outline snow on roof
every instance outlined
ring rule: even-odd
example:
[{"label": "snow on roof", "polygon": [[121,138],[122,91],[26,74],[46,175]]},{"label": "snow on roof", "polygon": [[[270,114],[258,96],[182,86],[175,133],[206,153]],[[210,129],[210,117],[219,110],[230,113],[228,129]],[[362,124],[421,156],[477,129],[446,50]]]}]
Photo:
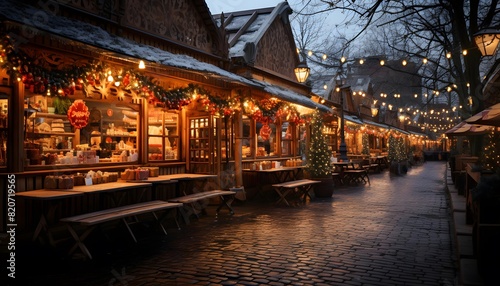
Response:
[{"label": "snow on roof", "polygon": [[281,99],[287,101],[292,102],[311,108],[315,109],[317,108],[325,112],[332,112],[332,109],[324,105],[318,103],[305,96],[299,94],[289,90],[283,88],[279,86],[273,85],[265,82],[254,80],[253,81],[264,86],[264,90],[270,93],[275,95]]},{"label": "snow on roof", "polygon": [[51,15],[47,15],[45,22],[35,22],[34,16],[44,11],[25,5],[18,3],[7,3],[10,1],[0,1],[0,14],[6,18],[19,23],[31,26],[39,30],[44,31],[89,45],[100,48],[163,65],[190,70],[206,72],[225,77],[251,86],[253,83],[247,79],[213,65],[199,61],[189,56],[180,54],[174,54],[155,47],[141,44],[109,33],[99,27],[73,19],[60,16]]},{"label": "snow on roof", "polygon": [[[245,33],[240,36],[238,40],[229,50],[229,57],[239,57],[245,54],[244,50],[246,43],[251,42],[257,43],[267,30],[267,28],[273,23],[269,19],[271,18],[269,14],[265,15],[259,15],[255,20],[245,31]],[[235,16],[235,20],[239,19]]]},{"label": "snow on roof", "polygon": [[[256,47],[257,44],[271,26],[274,20],[286,9],[290,9],[289,5],[286,1],[280,3],[275,7],[243,11],[236,11],[223,14],[228,20],[225,27],[226,31],[230,34],[229,41],[230,43],[239,31],[252,19],[252,15],[256,13],[255,19],[245,29],[241,31],[242,33],[233,45],[229,49],[229,55],[231,58],[238,57],[243,57],[245,54],[245,48],[248,43],[253,43]],[[217,23],[220,27],[221,22],[219,18],[223,15],[214,15],[218,18]]]},{"label": "snow on roof", "polygon": [[189,56],[180,54],[174,54],[151,46],[145,45],[114,35],[110,34],[99,27],[73,19],[60,16],[52,15],[46,18],[47,22],[34,22],[34,15],[45,12],[36,8],[15,2],[5,1],[0,1],[0,15],[14,22],[30,26],[39,30],[44,31],[89,45],[136,58],[142,59],[162,65],[196,71],[200,71],[224,77],[231,80],[253,87],[262,89],[287,101],[294,102],[306,106],[314,108],[319,108],[330,113],[331,109],[323,105],[316,103],[306,96],[277,86],[273,86],[263,82],[254,81],[222,69],[218,67],[207,63],[201,62]]}]

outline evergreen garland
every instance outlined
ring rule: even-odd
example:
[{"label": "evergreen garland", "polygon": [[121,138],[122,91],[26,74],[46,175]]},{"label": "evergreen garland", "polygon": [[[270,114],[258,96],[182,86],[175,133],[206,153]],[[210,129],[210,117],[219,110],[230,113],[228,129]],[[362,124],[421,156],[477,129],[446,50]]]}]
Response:
[{"label": "evergreen garland", "polygon": [[95,62],[80,66],[73,66],[64,70],[45,68],[21,51],[15,48],[9,36],[3,33],[0,44],[0,60],[1,68],[5,68],[10,76],[23,82],[32,93],[48,96],[64,97],[74,94],[76,90],[85,90],[85,85],[90,85],[99,88],[104,86],[109,75],[113,76],[114,81],[120,83],[119,88],[128,91],[133,91],[138,95],[146,98],[150,104],[170,109],[180,109],[184,106],[190,104],[193,99],[193,94],[199,95],[199,99],[207,111],[215,115],[230,116],[237,110],[241,110],[243,100],[250,100],[257,108],[248,115],[260,121],[271,122],[278,116],[290,113],[292,122],[298,123],[303,122],[296,109],[289,103],[272,98],[259,100],[239,97],[229,98],[211,94],[210,92],[195,84],[190,84],[186,87],[171,89],[163,88],[154,78],[142,74],[131,69],[112,74],[110,73],[112,69],[101,62]]},{"label": "evergreen garland", "polygon": [[310,144],[308,158],[308,170],[312,178],[325,178],[331,176],[330,155],[325,137],[323,134],[323,120],[320,111],[316,110],[313,115],[310,126],[311,128],[310,137]]}]

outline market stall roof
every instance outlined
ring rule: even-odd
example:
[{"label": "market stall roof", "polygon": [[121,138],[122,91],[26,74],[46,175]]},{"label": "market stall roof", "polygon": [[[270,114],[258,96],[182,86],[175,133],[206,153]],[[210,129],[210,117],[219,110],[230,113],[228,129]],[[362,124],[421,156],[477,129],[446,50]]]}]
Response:
[{"label": "market stall roof", "polygon": [[369,120],[363,119],[363,122],[370,125],[377,127],[383,128],[385,129],[389,129],[389,125],[381,123],[376,122]]},{"label": "market stall roof", "polygon": [[[257,52],[257,47],[266,33],[271,27],[275,19],[281,16],[283,20],[288,20],[288,14],[292,14],[292,10],[287,2],[285,1],[280,3],[275,7],[248,10],[244,11],[230,12],[224,14],[224,28],[228,36],[229,46],[229,55],[231,58],[240,57],[244,58],[246,62],[254,62]],[[222,14],[212,15],[216,20],[219,27],[222,23]],[[292,36],[290,41],[293,41]]]},{"label": "market stall roof", "polygon": [[462,121],[462,122],[453,127],[444,133],[448,136],[460,136],[475,135],[479,135],[484,134],[491,130],[493,128],[490,126],[484,125],[470,124],[465,121]]},{"label": "market stall roof", "polygon": [[314,109],[318,109],[324,112],[332,112],[334,111],[330,108],[314,101],[308,97],[289,90],[276,85],[273,85],[269,83],[256,80],[253,80],[255,83],[263,86],[265,91],[276,96],[278,98],[286,101],[293,102],[300,105]]},{"label": "market stall roof", "polygon": [[465,120],[467,123],[474,124],[478,124],[496,126],[500,126],[500,103],[498,103],[480,112]]},{"label": "market stall roof", "polygon": [[50,15],[50,17],[44,18],[44,23],[40,22],[34,23],[32,16],[44,11],[22,3],[7,1],[0,1],[0,15],[4,18],[22,25],[32,26],[32,32],[42,31],[74,41],[109,51],[109,52],[124,55],[162,65],[194,71],[202,72],[216,76],[222,77],[233,82],[237,82],[249,85],[254,85],[251,81],[245,78],[232,73],[213,65],[199,61],[189,56],[180,54],[174,54],[158,48],[138,43],[125,38],[110,34],[101,28],[84,22],[56,15]]},{"label": "market stall roof", "polygon": [[418,132],[412,131],[407,131],[412,135],[420,136],[424,137],[428,137],[428,134]]},{"label": "market stall roof", "polygon": [[362,125],[364,124],[362,120],[358,117],[354,115],[350,115],[344,114],[344,119],[352,122],[358,124]]},{"label": "market stall roof", "polygon": [[[274,95],[280,99],[296,103],[311,108],[317,108],[325,112],[331,112],[331,109],[312,100],[308,97],[280,87],[249,79],[227,71],[216,66],[207,63],[201,62],[189,56],[180,54],[174,54],[158,48],[138,43],[109,33],[99,27],[84,22],[55,15],[51,15],[43,25],[32,26],[34,29],[47,32],[51,34],[111,52],[116,53],[166,66],[178,68],[190,71],[200,72],[232,82],[263,90]],[[8,1],[0,1],[0,14],[4,19],[24,25],[31,24],[31,21],[25,21],[42,10],[20,3],[11,3]]]}]

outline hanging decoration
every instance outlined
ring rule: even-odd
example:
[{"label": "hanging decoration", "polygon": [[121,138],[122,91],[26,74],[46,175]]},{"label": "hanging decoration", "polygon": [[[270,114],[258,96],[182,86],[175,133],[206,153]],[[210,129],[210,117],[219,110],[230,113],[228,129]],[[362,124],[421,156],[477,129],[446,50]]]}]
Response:
[{"label": "hanging decoration", "polygon": [[[191,103],[193,99],[200,100],[208,112],[214,115],[225,116],[232,116],[236,110],[242,110],[241,97],[225,97],[211,94],[208,90],[194,84],[190,84],[186,87],[171,89],[164,88],[153,78],[142,74],[131,69],[118,69],[110,67],[102,62],[95,62],[80,66],[76,66],[63,70],[47,69],[35,64],[35,61],[20,50],[15,49],[8,35],[2,35],[0,47],[0,61],[1,67],[7,70],[10,76],[24,83],[25,87],[33,93],[47,96],[66,97],[74,95],[76,91],[82,91],[85,96],[91,98],[105,98],[109,96],[117,96],[117,100],[123,100],[124,96],[132,96],[132,92],[145,99],[151,104],[173,110],[179,110]],[[273,98],[261,100],[249,99],[254,107],[247,115],[261,122],[268,123],[273,122],[277,117],[286,116],[288,120],[297,124],[303,123],[299,113],[291,104]],[[123,95],[119,95],[118,90],[123,91]]]},{"label": "hanging decoration", "polygon": [[90,113],[88,109],[88,108],[83,100],[75,100],[72,105],[68,108],[67,116],[71,125],[77,129],[80,129],[88,125]]}]

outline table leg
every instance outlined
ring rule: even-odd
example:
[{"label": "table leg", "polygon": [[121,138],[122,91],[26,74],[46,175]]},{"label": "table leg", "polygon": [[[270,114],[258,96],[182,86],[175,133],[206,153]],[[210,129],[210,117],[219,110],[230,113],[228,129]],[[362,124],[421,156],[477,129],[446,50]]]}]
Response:
[{"label": "table leg", "polygon": [[231,215],[235,214],[234,213],[234,211],[231,205],[234,200],[235,195],[231,195],[225,196],[221,195],[220,198],[221,198],[221,202],[218,207],[216,211],[216,216],[217,216],[221,208],[225,206],[226,207],[229,209]]},{"label": "table leg", "polygon": [[51,246],[55,246],[55,241],[50,230],[49,225],[49,221],[53,221],[55,218],[55,213],[59,205],[59,202],[53,204],[52,205],[51,203],[45,216],[44,212],[44,208],[42,204],[42,213],[41,215],[33,236],[32,241],[36,241],[40,236],[42,231],[46,234],[48,239],[49,239],[49,243]]},{"label": "table leg", "polygon": [[275,188],[276,191],[280,197],[276,203],[276,205],[281,204],[279,203],[283,202],[288,206],[290,206],[289,202],[286,199],[286,195],[292,190],[290,189],[284,189],[284,190],[281,188]]},{"label": "table leg", "polygon": [[92,260],[92,256],[83,241],[85,240],[88,235],[92,232],[95,227],[90,227],[86,229],[84,233],[80,236],[79,236],[70,224],[67,224],[67,228],[70,233],[74,239],[75,240],[75,244],[70,250],[67,255],[71,255],[76,249],[76,248],[80,248],[83,254],[87,255]]}]

